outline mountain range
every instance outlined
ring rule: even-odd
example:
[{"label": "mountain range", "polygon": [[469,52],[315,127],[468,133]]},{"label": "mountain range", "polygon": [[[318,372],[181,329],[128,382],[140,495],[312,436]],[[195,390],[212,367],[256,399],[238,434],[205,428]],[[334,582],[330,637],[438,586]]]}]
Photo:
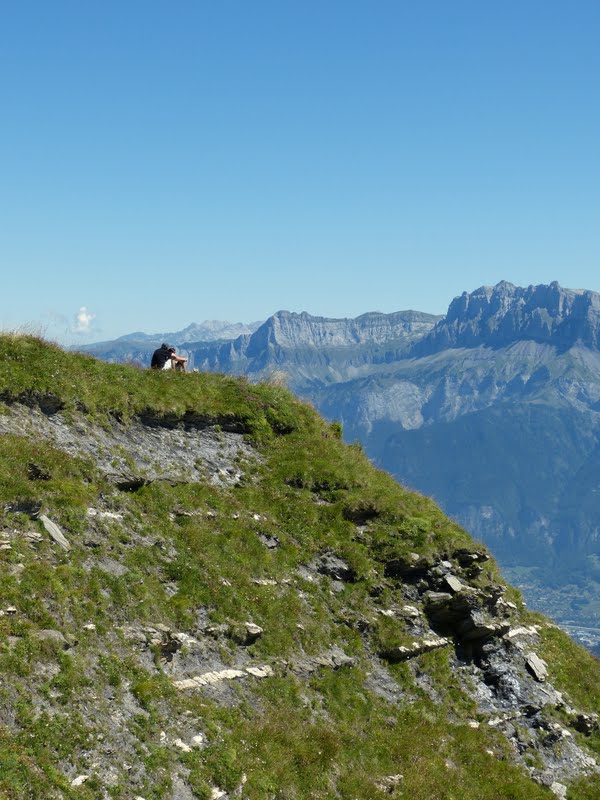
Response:
[{"label": "mountain range", "polygon": [[149,364],[148,354],[165,342],[171,344],[184,345],[188,343],[201,341],[209,342],[232,339],[242,335],[253,333],[263,323],[259,322],[249,323],[232,323],[220,320],[207,320],[201,323],[192,323],[180,331],[149,334],[139,331],[123,335],[114,340],[103,341],[79,348],[98,355],[106,360],[113,361],[129,361]]},{"label": "mountain range", "polygon": [[[407,310],[392,314],[368,313],[354,319],[331,319],[280,311],[250,333],[224,341],[190,341],[176,335],[170,336],[189,357],[191,368],[260,378],[283,377],[296,394],[311,401],[327,418],[341,421],[346,441],[359,441],[369,456],[403,483],[433,497],[447,513],[488,544],[512,579],[522,587],[530,601],[576,631],[592,647],[600,641],[600,326],[600,295],[591,291],[566,289],[556,284],[522,287],[505,282],[456,297],[443,317]],[[111,345],[91,349],[99,357],[113,358]]]}]

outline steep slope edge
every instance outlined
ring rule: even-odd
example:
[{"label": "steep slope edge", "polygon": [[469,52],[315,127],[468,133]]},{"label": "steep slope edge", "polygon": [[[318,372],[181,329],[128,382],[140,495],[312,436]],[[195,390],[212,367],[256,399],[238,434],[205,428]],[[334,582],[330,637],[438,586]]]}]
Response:
[{"label": "steep slope edge", "polygon": [[517,592],[504,584],[489,554],[426,498],[407,491],[370,464],[359,448],[342,444],[338,430],[278,386],[256,385],[216,375],[155,374],[66,353],[32,338],[0,337],[0,409],[0,798],[250,798],[411,798],[593,797],[598,788],[598,663],[542,617],[527,613]]}]

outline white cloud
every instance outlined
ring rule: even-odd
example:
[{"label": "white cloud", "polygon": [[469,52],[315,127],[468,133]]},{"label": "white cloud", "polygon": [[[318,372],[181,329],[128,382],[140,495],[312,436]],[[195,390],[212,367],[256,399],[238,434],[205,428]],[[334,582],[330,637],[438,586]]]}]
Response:
[{"label": "white cloud", "polygon": [[96,318],[96,314],[87,309],[87,307],[82,306],[75,315],[75,321],[73,327],[73,332],[79,334],[87,334],[91,332],[94,319]]}]

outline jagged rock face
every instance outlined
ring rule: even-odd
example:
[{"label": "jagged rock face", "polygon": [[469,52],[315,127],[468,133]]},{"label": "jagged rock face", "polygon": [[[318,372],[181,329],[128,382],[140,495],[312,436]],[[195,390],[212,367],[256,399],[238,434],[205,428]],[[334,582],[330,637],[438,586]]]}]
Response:
[{"label": "jagged rock face", "polygon": [[486,346],[503,347],[514,341],[529,340],[549,343],[564,350],[578,344],[595,349],[600,346],[600,294],[590,291],[577,291],[561,288],[557,282],[523,288],[504,281],[493,287],[482,287],[470,294],[465,292],[450,304],[446,317],[413,349],[416,355],[430,354],[448,348]]},{"label": "jagged rock face", "polygon": [[256,344],[262,338],[283,348],[312,347],[318,348],[331,347],[350,347],[361,344],[383,343],[393,339],[424,334],[432,328],[432,317],[418,312],[408,311],[391,314],[385,314],[374,312],[365,314],[355,319],[332,319],[312,316],[304,312],[300,314],[281,311],[269,319],[262,327],[260,336],[256,336]]},{"label": "jagged rock face", "polygon": [[404,311],[391,314],[367,313],[355,319],[333,319],[281,311],[272,316],[250,336],[243,336],[233,342],[216,345],[189,347],[190,363],[196,368],[236,373],[258,374],[282,367],[291,383],[298,386],[305,381],[337,381],[348,374],[348,367],[354,370],[387,360],[401,352],[406,352],[411,343],[430,331],[439,317],[414,311]]}]

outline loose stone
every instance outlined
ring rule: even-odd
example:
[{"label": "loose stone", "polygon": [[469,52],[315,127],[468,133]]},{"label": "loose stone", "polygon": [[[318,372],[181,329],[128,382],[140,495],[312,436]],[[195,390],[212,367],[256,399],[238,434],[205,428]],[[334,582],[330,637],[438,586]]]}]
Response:
[{"label": "loose stone", "polygon": [[529,653],[526,658],[526,666],[537,682],[545,682],[548,674],[545,662],[534,653]]},{"label": "loose stone", "polygon": [[40,520],[44,526],[44,527],[54,541],[67,551],[71,550],[71,546],[63,534],[60,528],[45,515],[40,515]]}]

